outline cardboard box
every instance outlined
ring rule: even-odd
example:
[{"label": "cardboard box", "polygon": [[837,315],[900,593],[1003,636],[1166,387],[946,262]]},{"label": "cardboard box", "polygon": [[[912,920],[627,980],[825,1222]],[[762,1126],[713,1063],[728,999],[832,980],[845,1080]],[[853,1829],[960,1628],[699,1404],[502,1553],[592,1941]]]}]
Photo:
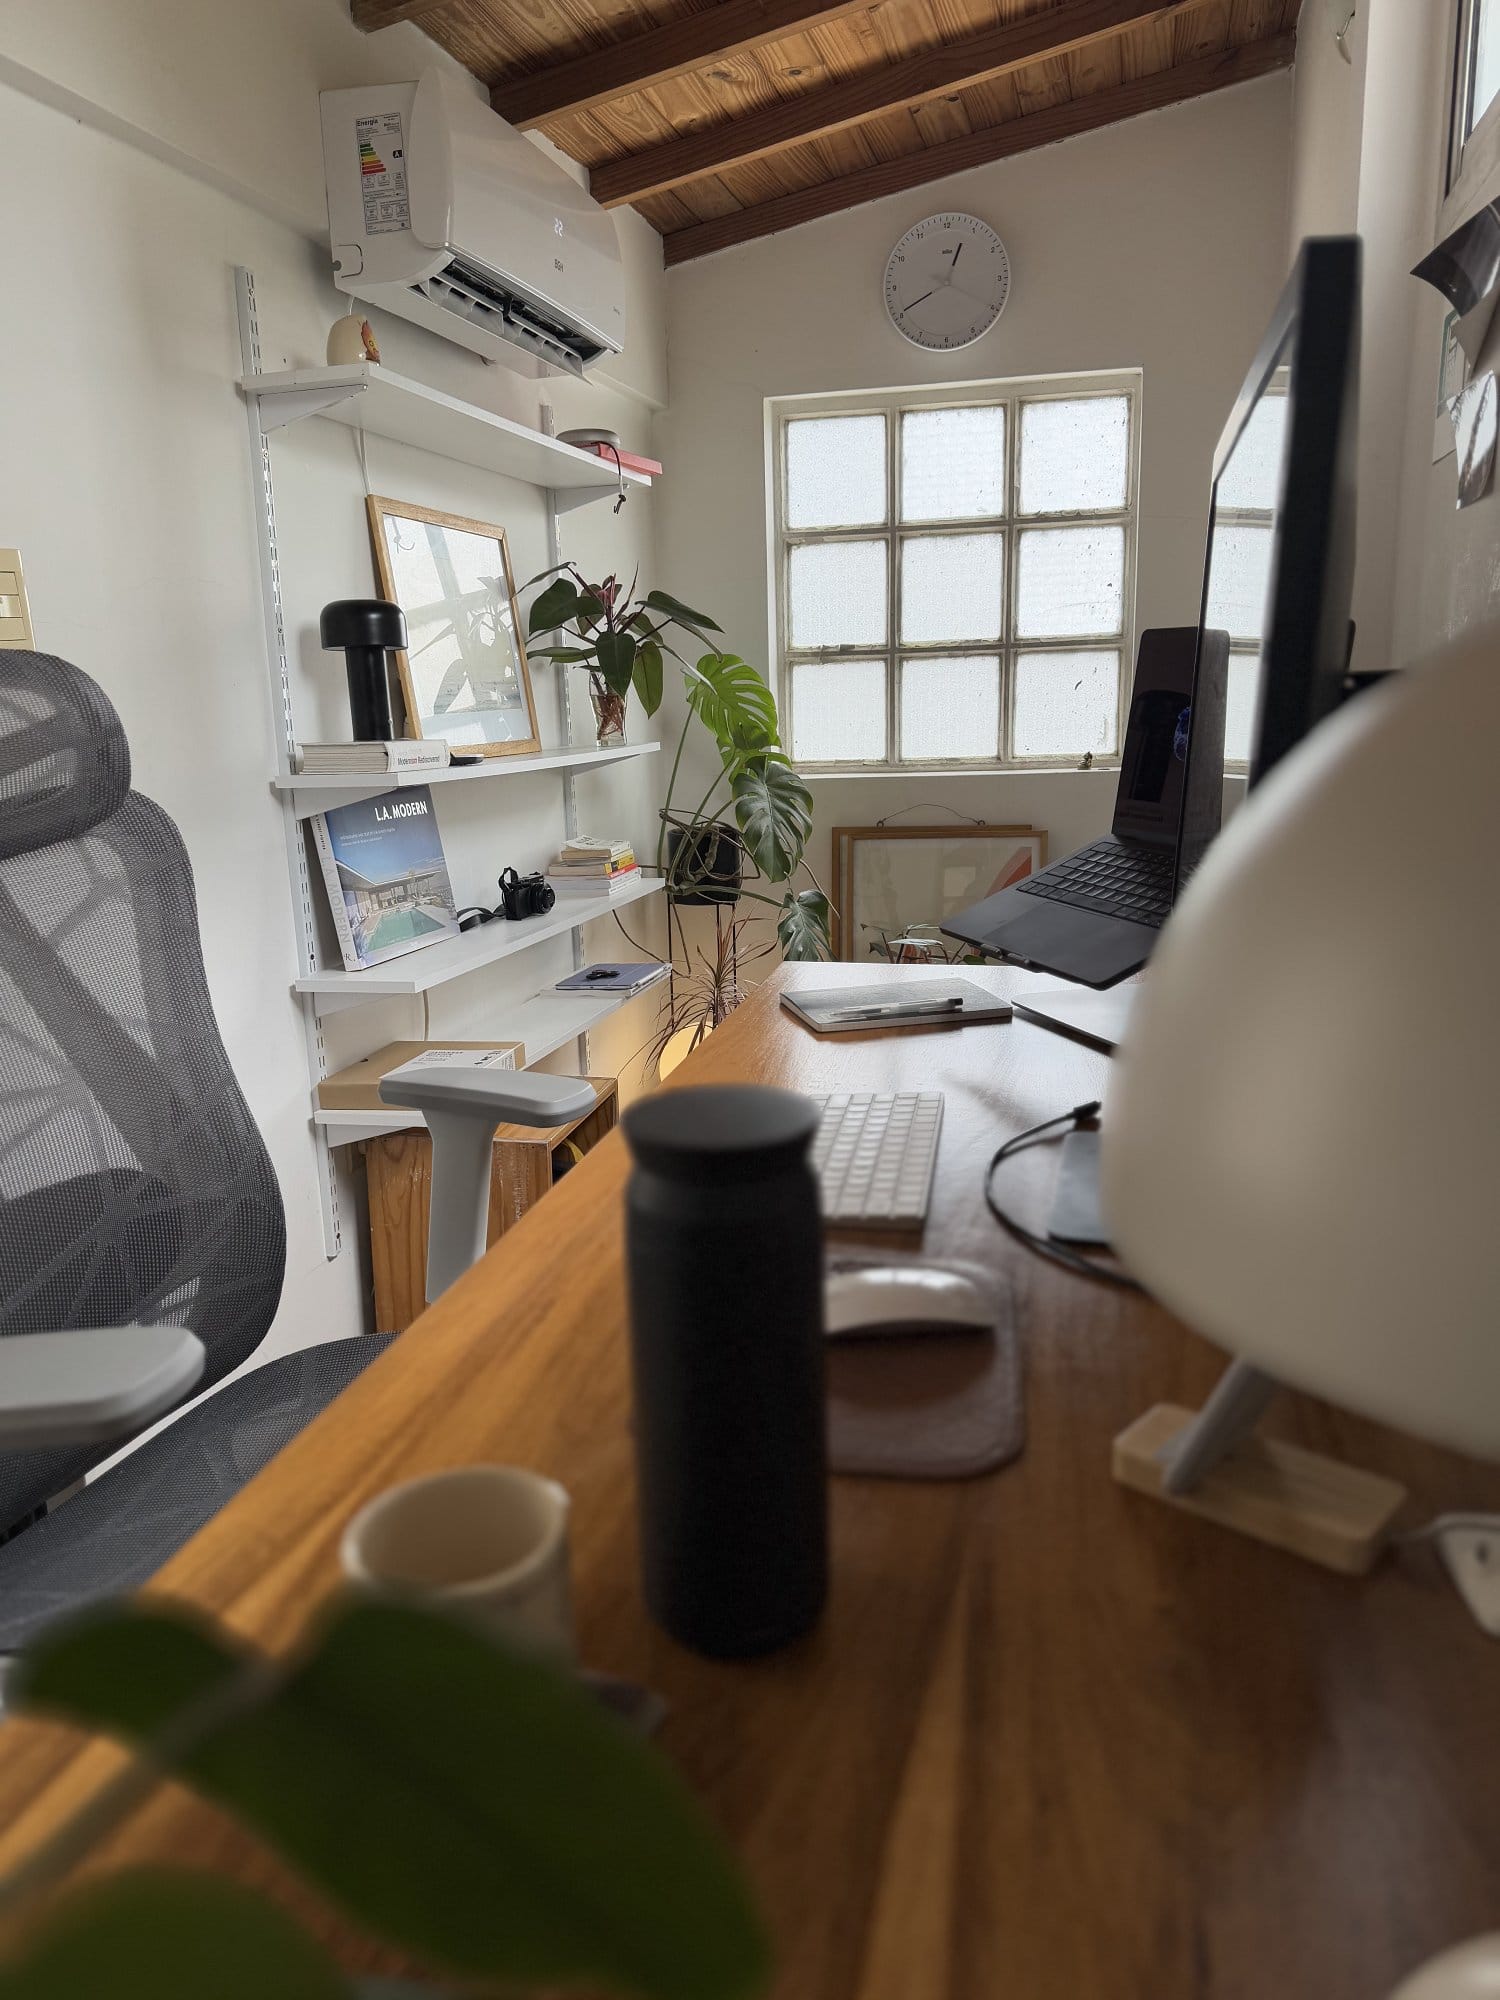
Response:
[{"label": "cardboard box", "polygon": [[431,1048],[452,1048],[509,1051],[512,1057],[511,1067],[519,1069],[525,1062],[524,1044],[514,1041],[485,1041],[436,1040],[392,1042],[362,1060],[322,1080],[317,1089],[318,1105],[325,1110],[386,1110],[378,1093],[379,1080],[388,1072]]}]

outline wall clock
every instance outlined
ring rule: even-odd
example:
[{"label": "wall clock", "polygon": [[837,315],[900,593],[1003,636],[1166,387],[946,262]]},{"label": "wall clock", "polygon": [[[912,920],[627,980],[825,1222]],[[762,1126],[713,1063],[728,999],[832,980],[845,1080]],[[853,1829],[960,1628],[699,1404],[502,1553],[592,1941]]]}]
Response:
[{"label": "wall clock", "polygon": [[884,289],[885,305],[895,329],[916,346],[934,351],[964,348],[983,336],[1003,312],[1010,290],[1010,266],[1005,246],[996,232],[981,219],[962,213],[943,213],[914,224],[894,245],[886,266]]}]

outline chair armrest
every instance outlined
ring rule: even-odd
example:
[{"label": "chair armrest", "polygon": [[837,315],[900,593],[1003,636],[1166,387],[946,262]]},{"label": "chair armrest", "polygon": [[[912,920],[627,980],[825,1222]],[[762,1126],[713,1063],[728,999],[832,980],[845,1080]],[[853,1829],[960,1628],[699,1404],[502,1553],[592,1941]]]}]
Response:
[{"label": "chair armrest", "polygon": [[586,1080],[541,1073],[444,1064],[413,1068],[404,1065],[381,1078],[378,1091],[383,1101],[420,1110],[489,1116],[493,1124],[504,1122],[543,1127],[561,1123],[589,1112],[597,1101],[597,1092]]},{"label": "chair armrest", "polygon": [[0,1450],[22,1450],[111,1441],[131,1434],[173,1406],[201,1378],[206,1358],[202,1344],[190,1331],[174,1326],[129,1326],[113,1328],[21,1334],[0,1338]]}]

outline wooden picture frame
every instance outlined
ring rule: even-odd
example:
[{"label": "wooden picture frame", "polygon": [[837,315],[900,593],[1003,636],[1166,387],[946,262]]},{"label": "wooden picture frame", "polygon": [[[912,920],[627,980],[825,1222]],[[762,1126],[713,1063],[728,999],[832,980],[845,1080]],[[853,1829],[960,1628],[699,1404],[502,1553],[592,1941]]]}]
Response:
[{"label": "wooden picture frame", "polygon": [[1030,826],[951,823],[946,825],[888,825],[833,828],[834,958],[846,962],[950,962],[968,951],[956,940],[942,940],[937,929],[939,921],[1040,869],[1046,862],[1047,834]]},{"label": "wooden picture frame", "polygon": [[409,649],[396,655],[410,736],[445,739],[456,752],[496,757],[538,752],[542,748],[506,536],[503,527],[372,494],[365,502],[380,595],[400,606],[407,619]]}]

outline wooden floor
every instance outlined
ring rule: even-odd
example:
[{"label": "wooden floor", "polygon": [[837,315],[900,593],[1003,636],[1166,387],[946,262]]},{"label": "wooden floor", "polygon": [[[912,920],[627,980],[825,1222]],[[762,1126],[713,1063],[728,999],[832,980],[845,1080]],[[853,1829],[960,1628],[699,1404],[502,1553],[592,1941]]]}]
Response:
[{"label": "wooden floor", "polygon": [[[396,1478],[445,1464],[507,1458],[553,1473],[575,1494],[576,1587],[585,1659],[653,1683],[672,1703],[662,1740],[742,1853],[781,1952],[778,2000],[1374,2000],[1428,1953],[1500,1921],[1500,1656],[1425,1561],[1410,1557],[1356,1583],[1205,1526],[1112,1483],[1110,1439],[1153,1402],[1200,1403],[1223,1359],[1157,1309],[1050,1269],[1008,1242],[981,1208],[980,1173],[999,1138],[1101,1091],[1104,1060],[1029,1023],[820,1043],[787,1018],[764,988],[678,1073],[678,1082],[762,1078],[811,1089],[941,1087],[948,1103],[928,1248],[1000,1262],[1012,1276],[1026,1345],[1029,1438],[1023,1459],[995,1476],[952,1486],[836,1481],[832,1605],[818,1633],[786,1654],[751,1665],[707,1665],[675,1647],[645,1621],[638,1594],[620,1262],[624,1142],[612,1134],[168,1568],[161,1580],[273,1646],[291,1640],[315,1597],[334,1584],[337,1536],[354,1507]],[[1440,1508],[1500,1504],[1500,1476],[1297,1397],[1283,1398],[1267,1427],[1403,1480],[1418,1519]],[[0,1730],[0,1863],[10,1864],[99,1782],[116,1753],[35,1723]],[[305,1909],[307,1900],[233,1824],[171,1790],[151,1802],[110,1846],[110,1861],[172,1858],[275,1884]],[[1044,1149],[1017,1164],[1012,1189],[1039,1220],[1055,1159]],[[774,1272],[726,1270],[725,1285],[758,1284],[775,1311]],[[777,977],[827,984],[828,968],[803,967]],[[369,1946],[342,1940],[352,1963],[373,1962]],[[1025,976],[977,973],[1002,990]]]}]

